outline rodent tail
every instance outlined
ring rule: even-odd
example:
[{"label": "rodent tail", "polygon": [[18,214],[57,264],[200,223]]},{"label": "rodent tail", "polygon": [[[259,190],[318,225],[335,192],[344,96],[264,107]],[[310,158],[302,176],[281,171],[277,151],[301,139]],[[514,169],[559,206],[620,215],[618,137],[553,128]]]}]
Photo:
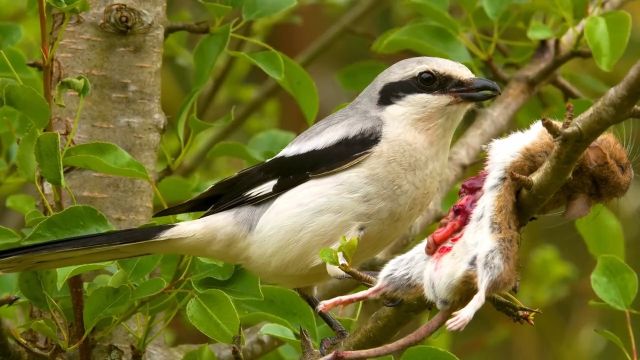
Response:
[{"label": "rodent tail", "polygon": [[160,225],[154,226],[113,231],[104,233],[85,235],[45,242],[30,244],[8,249],[0,250],[0,273],[16,272],[20,271],[52,268],[133,257],[158,252],[151,250],[156,247],[158,241],[165,240],[164,233],[177,225]]}]

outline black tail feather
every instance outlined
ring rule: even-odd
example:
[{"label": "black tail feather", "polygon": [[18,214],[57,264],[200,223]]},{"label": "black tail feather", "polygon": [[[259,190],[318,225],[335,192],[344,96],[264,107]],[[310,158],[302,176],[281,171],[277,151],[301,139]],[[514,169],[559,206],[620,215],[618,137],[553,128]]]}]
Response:
[{"label": "black tail feather", "polygon": [[[86,235],[26,245],[8,249],[0,250],[0,271],[18,271],[31,268],[37,263],[44,266],[35,266],[39,268],[58,267],[57,259],[66,265],[68,259],[76,257],[75,263],[94,262],[90,261],[82,261],[81,254],[95,254],[104,250],[100,262],[124,257],[119,253],[109,253],[109,249],[121,246],[131,245],[152,240],[165,231],[175,226],[171,224],[112,231],[104,233]],[[145,255],[142,253],[129,256]],[[51,266],[44,265],[50,262]]]}]

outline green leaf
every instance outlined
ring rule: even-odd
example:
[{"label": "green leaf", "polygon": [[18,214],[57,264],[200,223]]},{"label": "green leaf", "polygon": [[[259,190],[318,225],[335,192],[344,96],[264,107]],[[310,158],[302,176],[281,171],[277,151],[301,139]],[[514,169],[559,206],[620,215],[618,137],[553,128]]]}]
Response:
[{"label": "green leaf", "polygon": [[295,333],[288,328],[280,324],[268,323],[260,328],[259,333],[277,338],[295,346],[299,344],[299,340],[296,337]]},{"label": "green leaf", "polygon": [[[6,48],[15,44],[19,41],[22,36],[22,30],[20,25],[14,23],[4,22],[0,22],[0,50]],[[0,62],[4,61],[4,59],[0,57]]]},{"label": "green leaf", "polygon": [[148,256],[142,256],[134,258],[119,260],[118,264],[128,275],[129,280],[136,281],[146,276],[157,267],[163,255],[150,255]]},{"label": "green leaf", "polygon": [[272,50],[268,50],[259,52],[247,53],[242,52],[238,54],[251,62],[257,66],[265,72],[269,76],[277,80],[282,80],[284,75],[284,63],[282,58],[278,52]]},{"label": "green leaf", "polygon": [[126,286],[121,286],[116,288],[107,286],[96,289],[86,298],[83,316],[85,327],[87,333],[102,319],[118,315],[124,312],[130,305],[129,300],[131,296],[131,290]]},{"label": "green leaf", "polygon": [[216,360],[217,358],[211,350],[208,345],[202,345],[197,349],[186,353],[182,359],[183,360]]},{"label": "green leaf", "polygon": [[595,332],[604,338],[608,340],[617,346],[625,355],[628,360],[632,360],[631,356],[630,355],[627,351],[621,339],[615,334],[608,330],[604,329],[595,329]]},{"label": "green leaf", "polygon": [[208,13],[218,21],[222,19],[233,10],[233,7],[226,5],[212,2],[204,0],[199,0],[204,6],[207,9]]},{"label": "green leaf", "polygon": [[5,242],[13,242],[18,241],[21,239],[20,235],[13,230],[9,228],[1,226],[0,227],[0,242],[4,243]]},{"label": "green leaf", "polygon": [[36,128],[40,129],[46,127],[49,121],[50,115],[49,106],[45,100],[37,91],[30,87],[22,85],[13,84],[5,87],[5,105],[10,106],[27,116]]},{"label": "green leaf", "polygon": [[245,20],[252,20],[277,14],[296,5],[297,0],[271,0],[267,1],[261,0],[245,0],[242,9],[242,15]]},{"label": "green leaf", "polygon": [[585,29],[585,34],[587,43],[592,51],[594,59],[599,67],[606,71],[611,71],[616,62],[620,59],[626,49],[630,34],[631,28],[631,17],[629,13],[624,11],[612,11],[599,16],[592,16],[587,19]]},{"label": "green leaf", "polygon": [[114,229],[105,216],[93,207],[82,205],[71,206],[62,211],[47,218],[38,224],[28,236],[24,239],[24,243],[36,243],[51,240],[83,235],[99,233],[109,231]]},{"label": "green leaf", "polygon": [[[238,310],[243,318],[252,314],[259,315],[258,319],[255,316],[253,320],[266,320],[272,322],[282,323],[295,332],[299,331],[300,327],[308,330],[313,339],[318,338],[314,311],[294,291],[274,286],[262,285],[262,292],[264,296],[263,300],[253,299],[237,300]],[[280,322],[275,319],[281,319]]]},{"label": "green leaf", "polygon": [[408,349],[404,352],[400,360],[421,360],[425,359],[434,360],[458,360],[458,357],[451,353],[445,350],[430,346],[418,345],[420,346],[415,346]]},{"label": "green leaf", "polygon": [[255,154],[259,160],[265,160],[274,156],[278,153],[285,147],[295,138],[295,134],[291,132],[278,129],[269,129],[254,135],[249,141],[247,146],[250,150],[251,154]]},{"label": "green leaf", "polygon": [[541,40],[548,39],[554,37],[554,33],[552,29],[547,25],[536,19],[532,19],[530,23],[529,27],[527,31],[527,37],[532,40]]},{"label": "green leaf", "polygon": [[222,281],[230,279],[235,271],[235,267],[233,264],[223,263],[209,262],[208,259],[202,258],[193,258],[192,263],[191,276],[193,280],[198,280],[207,277],[211,277]]},{"label": "green leaf", "polygon": [[398,52],[404,50],[410,50],[422,55],[445,57],[456,61],[470,63],[471,59],[470,55],[466,48],[457,37],[453,35],[445,28],[437,25],[426,23],[414,23],[400,28],[391,30],[380,36],[375,42],[372,47],[374,51],[387,54]]},{"label": "green leaf", "polygon": [[320,250],[319,256],[323,262],[324,262],[331,265],[338,266],[339,264],[338,252],[334,249],[330,248],[324,248]]},{"label": "green leaf", "polygon": [[25,215],[30,211],[36,209],[36,200],[31,195],[23,194],[13,194],[6,198],[5,204],[8,208]]},{"label": "green leaf", "polygon": [[501,15],[505,12],[511,3],[512,0],[482,0],[481,2],[487,16],[494,21],[494,22],[498,20]]},{"label": "green leaf", "polygon": [[18,278],[18,283],[19,289],[23,296],[29,300],[34,305],[42,309],[48,309],[47,294],[53,293],[56,282],[56,272],[52,270],[46,270],[42,271],[28,271],[19,273]]},{"label": "green leaf", "polygon": [[250,165],[255,164],[266,159],[261,154],[257,153],[245,145],[239,142],[231,141],[223,141],[218,143],[209,151],[208,156],[213,157],[227,156],[241,159],[245,161]]},{"label": "green leaf", "polygon": [[194,283],[194,287],[199,291],[205,291],[209,289],[219,289],[223,291],[228,295],[236,299],[262,299],[263,295],[261,291],[259,278],[243,269],[238,269],[233,274],[231,278],[227,280],[218,280],[212,277],[208,277],[204,278],[199,281]]},{"label": "green leaf", "polygon": [[35,320],[30,324],[30,328],[34,330],[52,340],[57,342],[61,340],[56,331],[57,328],[55,324],[52,319],[42,318],[44,319]]},{"label": "green leaf", "polygon": [[283,54],[281,54],[284,66],[284,76],[282,80],[277,81],[296,101],[300,107],[304,115],[306,120],[309,125],[313,124],[318,111],[319,105],[318,93],[315,83],[306,70],[290,58]]},{"label": "green leaf", "polygon": [[338,251],[343,253],[348,262],[352,262],[351,261],[357,249],[358,243],[358,239],[357,237],[353,237],[348,239],[347,238],[343,236],[340,241],[340,246],[338,247]]},{"label": "green leaf", "polygon": [[624,235],[621,223],[613,213],[603,205],[599,204],[593,207],[588,215],[575,221],[575,225],[585,242],[590,253],[595,257],[606,254],[616,255],[620,258],[624,259],[625,255],[624,244]]},{"label": "green leaf", "polygon": [[602,255],[598,257],[597,265],[591,275],[591,284],[594,291],[603,301],[615,308],[623,311],[629,309],[638,291],[638,276],[628,265],[618,258],[612,255]]},{"label": "green leaf", "polygon": [[116,144],[104,142],[92,142],[71,147],[66,150],[63,156],[63,163],[67,166],[74,166],[112,175],[136,178],[148,180],[149,176],[144,166],[140,163],[127,152]]},{"label": "green leaf", "polygon": [[345,89],[360,92],[370,84],[375,78],[379,74],[388,66],[382,62],[374,60],[367,60],[348,65],[340,70],[337,75],[338,80],[341,86]]},{"label": "green leaf", "polygon": [[21,139],[17,150],[16,163],[17,167],[23,176],[31,181],[35,181],[36,165],[35,148],[37,139],[40,133],[38,129],[34,127]]},{"label": "green leaf", "polygon": [[76,92],[79,96],[83,98],[89,95],[91,88],[91,86],[88,78],[83,75],[79,75],[74,78],[69,77],[62,80],[58,83],[56,87],[56,91],[54,97],[54,101],[56,104],[64,107],[63,94],[67,91],[72,91]]},{"label": "green leaf", "polygon": [[21,236],[12,229],[6,227],[0,226],[0,249],[4,249],[9,248],[16,246],[21,239]]},{"label": "green leaf", "polygon": [[237,312],[230,298],[223,292],[219,290],[212,289],[199,293],[187,304],[186,311],[189,321],[201,332],[214,340],[225,343],[231,343],[239,328],[240,323]]},{"label": "green leaf", "polygon": [[187,179],[173,174],[162,179],[157,185],[160,192],[168,204],[175,204],[189,199],[198,193],[195,185],[192,179]]},{"label": "green leaf", "polygon": [[460,31],[460,22],[449,15],[448,10],[448,5],[443,7],[443,4],[439,4],[435,1],[431,0],[411,0],[412,6],[427,19],[442,26],[456,34]]},{"label": "green leaf", "polygon": [[81,274],[85,272],[104,269],[104,268],[113,262],[103,262],[101,263],[85,264],[81,265],[69,266],[57,269],[57,287],[60,291],[68,279],[76,275]]},{"label": "green leaf", "polygon": [[25,215],[25,225],[28,227],[33,227],[43,221],[46,217],[41,211],[37,209],[34,209],[30,211]]},{"label": "green leaf", "polygon": [[167,282],[162,278],[153,278],[139,284],[133,291],[132,296],[132,300],[136,300],[157,294],[163,291],[167,287]]},{"label": "green leaf", "polygon": [[79,6],[82,1],[83,0],[47,0],[47,3],[56,8],[63,11],[68,11],[76,7],[77,6]]},{"label": "green leaf", "polygon": [[215,126],[216,124],[212,122],[206,122],[198,118],[195,114],[191,114],[189,118],[188,125],[190,129],[194,134],[198,134]]},{"label": "green leaf", "polygon": [[210,78],[217,60],[226,47],[228,43],[230,35],[230,24],[226,24],[205,36],[199,41],[194,50],[193,58],[194,64],[194,76],[192,89],[183,102],[179,110],[177,118],[177,132],[182,145],[184,142],[184,136],[185,124],[191,109],[199,94],[204,86]]},{"label": "green leaf", "polygon": [[205,36],[199,41],[194,50],[193,60],[194,62],[194,82],[193,86],[196,88],[200,88],[206,84],[212,73],[219,56],[224,50],[228,43],[230,35],[230,25],[226,24]]},{"label": "green leaf", "polygon": [[64,181],[61,157],[60,152],[60,135],[56,132],[45,132],[37,138],[35,150],[36,159],[39,165],[41,174],[47,181],[53,185],[60,186],[64,186]]}]

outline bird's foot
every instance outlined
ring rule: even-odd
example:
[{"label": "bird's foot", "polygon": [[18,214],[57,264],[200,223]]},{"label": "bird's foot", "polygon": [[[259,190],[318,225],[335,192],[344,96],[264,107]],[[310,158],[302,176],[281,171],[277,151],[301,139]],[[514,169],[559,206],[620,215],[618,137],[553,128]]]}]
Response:
[{"label": "bird's foot", "polygon": [[328,354],[339,345],[346,339],[348,335],[348,331],[344,331],[336,334],[336,336],[321,339],[319,349],[320,352],[323,356]]}]

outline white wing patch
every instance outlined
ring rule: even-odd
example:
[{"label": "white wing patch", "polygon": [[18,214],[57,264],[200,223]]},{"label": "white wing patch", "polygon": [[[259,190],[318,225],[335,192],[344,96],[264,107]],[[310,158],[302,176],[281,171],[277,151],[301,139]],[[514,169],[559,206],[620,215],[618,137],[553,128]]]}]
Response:
[{"label": "white wing patch", "polygon": [[277,180],[272,180],[248,191],[243,194],[245,196],[251,197],[255,197],[263,195],[272,192],[274,186],[277,182],[279,180],[275,179]]}]

